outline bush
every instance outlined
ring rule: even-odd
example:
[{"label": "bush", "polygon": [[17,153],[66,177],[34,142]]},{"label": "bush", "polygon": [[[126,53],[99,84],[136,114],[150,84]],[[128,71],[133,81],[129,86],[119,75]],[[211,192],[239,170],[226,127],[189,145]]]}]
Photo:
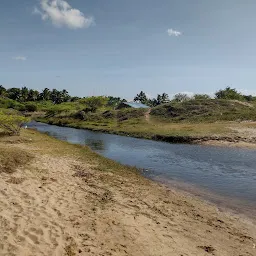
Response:
[{"label": "bush", "polygon": [[[91,96],[93,97],[88,97],[81,100],[80,99],[80,103],[85,104],[87,107],[88,112],[97,112],[95,111],[102,107],[106,105],[107,104],[107,100],[108,100],[106,97],[102,96]],[[86,111],[85,109],[84,111]]]},{"label": "bush", "polygon": [[33,103],[27,103],[25,106],[25,110],[30,112],[34,112],[38,110],[37,105]]},{"label": "bush", "polygon": [[18,135],[20,134],[20,130],[23,123],[28,122],[28,119],[22,116],[20,116],[12,112],[6,112],[0,111],[0,128],[6,133],[10,135]]},{"label": "bush", "polygon": [[148,110],[146,109],[136,109],[130,108],[132,109],[123,109],[118,111],[117,114],[117,118],[119,121],[123,121],[135,118],[140,118],[144,116],[146,111]]},{"label": "bush", "polygon": [[86,120],[86,112],[84,111],[80,111],[74,114],[74,118],[82,120]]},{"label": "bush", "polygon": [[175,95],[173,100],[177,102],[183,102],[191,100],[191,96],[190,98],[187,94],[183,93],[179,93]]},{"label": "bush", "polygon": [[0,108],[7,109],[14,109],[19,111],[23,111],[25,110],[25,106],[22,104],[16,101],[10,99],[2,98],[0,96]]},{"label": "bush", "polygon": [[216,99],[220,99],[233,100],[241,100],[239,101],[245,100],[243,95],[236,90],[236,89],[228,87],[227,86],[224,90],[220,90],[215,93],[215,95]]},{"label": "bush", "polygon": [[208,100],[212,98],[208,95],[206,94],[205,94],[195,94],[193,98],[195,99],[193,100]]}]

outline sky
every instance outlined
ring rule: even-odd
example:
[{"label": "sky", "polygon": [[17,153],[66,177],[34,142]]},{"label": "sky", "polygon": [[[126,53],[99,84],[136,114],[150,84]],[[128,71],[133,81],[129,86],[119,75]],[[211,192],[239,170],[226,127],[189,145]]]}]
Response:
[{"label": "sky", "polygon": [[166,92],[170,95],[181,92],[205,93],[212,94],[219,89],[229,86],[247,94],[256,94],[256,0],[159,0],[65,0],[1,0],[0,5],[0,83],[8,88],[25,86],[40,90],[46,87],[50,88],[67,89],[72,96],[113,95],[131,99],[142,90],[154,98],[158,93]]}]

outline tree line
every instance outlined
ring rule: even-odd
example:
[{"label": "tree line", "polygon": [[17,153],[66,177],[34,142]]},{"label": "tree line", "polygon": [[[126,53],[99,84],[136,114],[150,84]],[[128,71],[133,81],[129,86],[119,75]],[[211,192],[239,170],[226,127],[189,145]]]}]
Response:
[{"label": "tree line", "polygon": [[4,97],[17,101],[21,103],[35,101],[51,101],[55,104],[59,104],[64,102],[73,101],[78,97],[71,97],[68,92],[68,91],[64,89],[60,91],[56,89],[51,90],[47,88],[44,89],[40,92],[36,90],[30,89],[26,87],[18,88],[14,88],[6,89],[4,86],[0,85],[0,97]]},{"label": "tree line", "polygon": [[[14,100],[20,103],[43,101],[50,101],[54,104],[60,104],[66,102],[73,102],[78,101],[88,106],[88,111],[94,111],[102,106],[107,106],[115,108],[122,102],[127,102],[127,100],[119,97],[107,96],[101,96],[83,97],[85,98],[77,97],[73,97],[69,95],[68,91],[64,89],[62,90],[44,88],[41,92],[37,90],[30,89],[26,87],[18,88],[14,88],[6,89],[4,86],[0,85],[0,97]],[[179,93],[175,95],[171,101],[167,93],[158,94],[156,98],[151,98],[147,96],[145,92],[142,91],[134,97],[134,101],[153,107],[173,101],[176,102],[182,102],[194,99],[195,100],[204,100],[211,99],[210,95],[204,94],[197,94],[190,96],[184,93]],[[235,89],[230,87],[225,87],[227,88],[219,90],[215,93],[214,98],[219,99],[233,100],[246,101],[256,101],[256,97],[251,95],[244,95]]]},{"label": "tree line", "polygon": [[[147,96],[145,92],[141,91],[140,93],[135,96],[134,101],[137,102],[153,107],[163,104],[171,102],[182,102],[192,100],[208,100],[213,99],[212,97],[207,94],[195,94],[191,96],[185,93],[179,93],[175,95],[174,96],[172,100],[170,100],[168,95],[167,93],[159,94],[158,93],[157,97],[152,99],[148,97]],[[221,89],[217,91],[214,95],[215,100],[216,99],[233,100],[246,101],[256,101],[256,96],[248,95],[244,95],[236,90],[235,88],[227,87],[225,89]]]}]

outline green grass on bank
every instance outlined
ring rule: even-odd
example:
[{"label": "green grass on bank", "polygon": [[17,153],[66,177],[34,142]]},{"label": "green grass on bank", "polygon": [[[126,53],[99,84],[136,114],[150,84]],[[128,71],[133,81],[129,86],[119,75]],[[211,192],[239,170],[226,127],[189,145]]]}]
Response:
[{"label": "green grass on bank", "polygon": [[[256,106],[255,102],[249,102],[232,100],[204,99],[202,100],[190,100],[182,102],[173,102],[152,108],[151,113],[147,115],[147,110],[143,109],[128,109],[114,110],[109,107],[104,106],[93,112],[88,111],[85,105],[78,101],[74,102],[68,102],[54,105],[52,102],[46,101],[35,102],[37,112],[21,112],[27,115],[31,115],[35,120],[57,125],[88,129],[99,131],[152,139],[156,136],[198,136],[221,135],[226,135],[230,133],[229,122],[256,121]],[[0,106],[15,109],[20,107],[20,103],[6,99],[1,99]],[[26,108],[31,107],[31,103],[27,103]]]},{"label": "green grass on bank", "polygon": [[[36,148],[36,153],[42,154],[55,155],[61,157],[71,157],[85,163],[91,168],[99,171],[103,171],[116,172],[121,173],[122,171],[126,172],[138,173],[138,169],[135,167],[126,166],[100,155],[92,151],[89,147],[80,145],[76,145],[56,139],[47,135],[34,130],[26,129],[28,130],[22,130],[20,137],[16,137],[12,138],[11,143],[29,143],[33,148],[33,144]],[[10,143],[10,138],[6,137],[4,138],[0,138],[0,142]]]},{"label": "green grass on bank", "polygon": [[230,100],[226,100],[209,99],[205,100],[192,100],[181,102],[182,103],[175,102],[168,104],[161,105],[152,109],[151,115],[160,118],[164,119],[168,121],[177,122],[205,122],[228,121],[235,121],[252,120],[256,120],[256,107],[255,103],[244,102],[240,101]]},{"label": "green grass on bank", "polygon": [[100,110],[94,113],[86,113],[80,110],[76,111],[67,110],[53,113],[49,111],[43,116],[36,120],[58,125],[79,128],[90,129],[92,130],[113,133],[145,138],[152,139],[156,136],[197,136],[228,135],[230,132],[230,122],[234,122],[238,123],[241,121],[252,120],[256,120],[256,110],[255,105],[251,103],[227,100],[217,100],[210,99],[206,100],[192,100],[179,103],[177,102],[161,105],[152,109],[150,115],[146,114],[147,110],[143,109],[104,110]]},{"label": "green grass on bank", "polygon": [[230,130],[226,122],[210,123],[172,123],[161,121],[160,123],[158,119],[151,119],[149,123],[142,119],[132,119],[121,122],[87,122],[79,120],[69,118],[65,118],[61,119],[52,117],[53,118],[37,118],[37,121],[45,122],[51,124],[82,129],[89,129],[94,131],[98,131],[131,136],[142,138],[150,139],[154,139],[154,136],[158,135],[163,136],[202,136],[219,135],[223,135],[228,134]]}]

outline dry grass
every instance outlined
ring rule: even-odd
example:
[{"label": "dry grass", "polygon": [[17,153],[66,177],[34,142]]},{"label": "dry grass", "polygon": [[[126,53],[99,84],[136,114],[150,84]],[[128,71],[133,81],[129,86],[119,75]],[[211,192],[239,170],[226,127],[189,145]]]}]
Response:
[{"label": "dry grass", "polygon": [[64,251],[65,249],[65,254],[68,256],[76,256],[77,254],[77,245],[74,239],[70,237],[69,239],[68,237],[69,243],[66,247],[65,245]]},{"label": "dry grass", "polygon": [[0,147],[0,172],[11,173],[9,174],[13,173],[19,168],[25,165],[31,161],[32,158],[33,160],[33,155],[23,150],[16,148],[14,148]]},{"label": "dry grass", "polygon": [[8,180],[7,181],[8,183],[13,184],[20,184],[24,182],[22,181],[26,180],[24,178],[12,177]]},{"label": "dry grass", "polygon": [[[54,156],[65,157],[69,158],[71,157],[81,162],[82,162],[93,170],[114,172],[118,172],[120,174],[123,172],[127,173],[131,172],[133,173],[137,173],[137,168],[122,165],[119,163],[112,160],[106,158],[92,151],[89,147],[85,146],[77,145],[73,145],[70,148],[70,143],[66,142],[60,141],[45,134],[32,130],[22,130],[21,136],[25,141],[29,141],[32,149],[35,150],[42,155],[44,154]],[[82,174],[83,170],[78,167],[72,167],[77,174],[77,175]]]},{"label": "dry grass", "polygon": [[67,123],[67,120],[61,120],[53,118],[49,120],[45,119],[39,119],[41,121],[52,124],[63,126],[86,129],[111,133],[120,134],[130,135],[131,136],[152,139],[152,137],[156,135],[173,136],[198,136],[221,135],[227,135],[230,131],[229,127],[231,122],[226,122],[228,121],[210,123],[204,122],[195,123],[187,122],[170,122],[166,120],[155,117],[150,117],[150,121],[146,121],[145,118],[136,119],[132,119],[120,122],[99,122],[97,123],[87,122],[71,119]]},{"label": "dry grass", "polygon": [[128,131],[132,133],[141,133],[151,135],[160,134],[158,135],[175,136],[191,136],[202,135],[225,134],[229,132],[229,130],[227,127],[227,122],[211,123],[172,123],[157,119],[151,117],[150,122],[146,123],[141,121],[136,124],[124,123],[117,128],[122,131]]}]

